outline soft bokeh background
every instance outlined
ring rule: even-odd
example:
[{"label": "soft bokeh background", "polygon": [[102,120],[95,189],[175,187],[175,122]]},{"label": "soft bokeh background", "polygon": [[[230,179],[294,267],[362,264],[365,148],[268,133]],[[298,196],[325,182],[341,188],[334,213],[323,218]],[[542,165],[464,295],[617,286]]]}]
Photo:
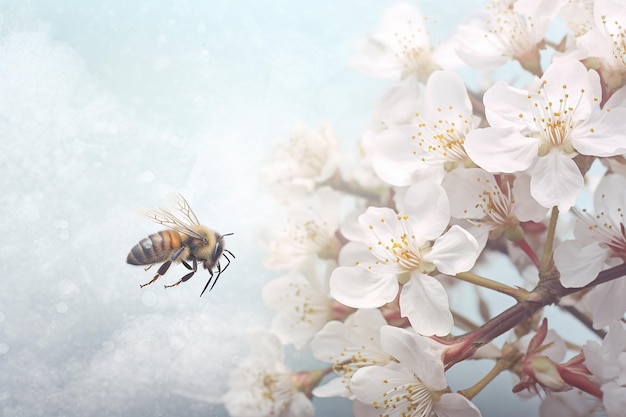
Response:
[{"label": "soft bokeh background", "polygon": [[[2,191],[0,228],[4,241],[0,250],[0,409],[3,416],[59,415],[78,416],[201,416],[226,415],[217,401],[224,392],[228,371],[246,354],[245,332],[253,326],[267,326],[271,317],[259,298],[263,284],[277,275],[262,268],[264,255],[259,245],[261,231],[277,221],[278,211],[258,178],[259,167],[277,141],[287,139],[292,125],[330,122],[343,142],[344,152],[355,154],[356,144],[369,119],[373,103],[389,81],[364,78],[349,68],[347,62],[360,37],[375,30],[390,0],[302,1],[279,0],[47,1],[0,0],[0,187]],[[212,292],[198,298],[206,278],[204,271],[176,289],[163,290],[162,283],[139,289],[152,275],[124,262],[130,248],[158,227],[136,216],[136,208],[162,206],[166,194],[174,189],[185,195],[203,223],[223,233],[233,232],[226,245],[237,257]],[[414,1],[436,23],[434,36],[441,41],[468,11],[482,6],[483,1]],[[502,385],[476,399],[486,416],[529,414],[510,392],[509,375],[502,375]],[[349,415],[348,402],[315,400],[319,416]],[[479,379],[482,371],[461,368],[453,373],[457,390]],[[306,367],[307,356],[290,351],[293,368]],[[164,280],[174,281],[179,275],[170,272]]]}]

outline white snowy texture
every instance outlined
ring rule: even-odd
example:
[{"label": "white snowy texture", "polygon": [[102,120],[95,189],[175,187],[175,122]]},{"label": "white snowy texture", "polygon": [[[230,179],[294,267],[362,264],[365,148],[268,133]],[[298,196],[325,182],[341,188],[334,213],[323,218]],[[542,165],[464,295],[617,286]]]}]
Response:
[{"label": "white snowy texture", "polygon": [[[259,230],[273,215],[258,179],[259,165],[279,136],[288,134],[294,121],[303,116],[318,122],[345,110],[348,103],[330,85],[343,82],[347,45],[335,42],[346,13],[331,8],[309,17],[292,7],[285,18],[276,20],[272,4],[231,7],[227,1],[140,5],[121,2],[88,5],[77,1],[40,5],[9,0],[0,7],[0,187],[2,191],[0,229],[7,238],[0,253],[0,415],[132,416],[143,415],[226,416],[225,410],[217,402],[225,392],[229,372],[244,357],[247,348],[242,334],[252,325],[269,326],[271,315],[261,302],[261,287],[271,278],[262,265],[263,253],[257,245]],[[212,291],[198,297],[209,275],[203,270],[177,288],[163,289],[186,273],[182,266],[174,266],[157,282],[140,290],[156,271],[126,265],[126,255],[133,245],[160,227],[136,215],[136,209],[162,207],[166,194],[176,190],[186,197],[202,223],[222,233],[235,233],[226,239],[226,247],[237,256]],[[352,99],[363,104],[363,112],[344,117],[343,130],[366,117],[375,94],[353,85]],[[317,28],[322,17],[330,30],[325,38],[302,27]],[[338,22],[328,22],[328,15],[337,15]]]}]

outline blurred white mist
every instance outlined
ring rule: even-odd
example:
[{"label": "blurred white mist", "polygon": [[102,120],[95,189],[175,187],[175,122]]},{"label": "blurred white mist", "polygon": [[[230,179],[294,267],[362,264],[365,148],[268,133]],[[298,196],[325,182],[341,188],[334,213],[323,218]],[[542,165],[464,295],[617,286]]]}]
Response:
[{"label": "blurred white mist", "polygon": [[[344,142],[344,150],[351,155],[376,98],[388,82],[361,77],[346,66],[357,39],[376,28],[389,0],[352,0],[340,2],[184,0],[150,2],[16,1],[0,0],[0,187],[2,191],[0,225],[3,241],[0,251],[0,408],[3,416],[60,415],[72,416],[225,415],[221,406],[214,404],[224,391],[228,372],[246,352],[244,333],[251,327],[268,325],[270,316],[260,300],[260,289],[273,275],[260,266],[264,257],[258,243],[262,229],[270,227],[279,214],[258,180],[258,168],[276,141],[287,138],[292,125],[330,122]],[[177,288],[165,290],[161,284],[178,279],[182,271],[174,268],[158,282],[142,289],[138,287],[153,275],[124,263],[130,247],[159,227],[135,215],[136,208],[162,206],[166,194],[174,189],[186,196],[202,223],[223,233],[233,232],[226,245],[237,257],[212,292],[198,298],[207,277],[205,270]],[[439,17],[442,38],[464,13],[482,2],[416,1],[429,14]],[[319,415],[338,415],[349,410],[345,403],[338,409],[320,407]]]}]

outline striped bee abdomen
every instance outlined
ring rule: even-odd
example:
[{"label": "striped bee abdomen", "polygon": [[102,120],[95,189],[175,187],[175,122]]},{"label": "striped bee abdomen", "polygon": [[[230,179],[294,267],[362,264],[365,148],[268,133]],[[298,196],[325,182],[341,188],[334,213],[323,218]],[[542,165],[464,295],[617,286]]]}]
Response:
[{"label": "striped bee abdomen", "polygon": [[182,240],[180,234],[173,230],[164,230],[150,235],[142,240],[132,248],[127,257],[127,263],[134,265],[149,265],[169,260],[171,255],[182,246]]}]

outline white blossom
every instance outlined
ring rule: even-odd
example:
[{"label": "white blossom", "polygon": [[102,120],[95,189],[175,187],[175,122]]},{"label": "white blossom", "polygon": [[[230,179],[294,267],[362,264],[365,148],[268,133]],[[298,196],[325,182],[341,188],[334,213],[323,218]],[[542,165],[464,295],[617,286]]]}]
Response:
[{"label": "white blossom", "polygon": [[308,195],[325,182],[332,178],[338,172],[340,160],[338,139],[328,125],[321,125],[318,130],[313,130],[303,126],[295,127],[288,142],[276,146],[270,159],[263,167],[261,175],[276,197],[283,202],[294,198]]},{"label": "white blossom", "polygon": [[458,27],[456,38],[458,42],[457,52],[462,59],[470,65],[486,69],[492,69],[505,63],[511,59],[517,59],[523,67],[535,74],[540,74],[540,51],[544,44],[544,38],[551,20],[559,11],[566,0],[558,0],[547,2],[539,0],[526,0],[522,1],[506,0],[492,0],[486,10],[474,14]]},{"label": "white blossom", "polygon": [[283,344],[293,343],[299,349],[303,348],[311,339],[329,320],[333,319],[333,301],[329,295],[328,277],[336,263],[328,260],[325,264],[325,270],[321,271],[312,263],[301,270],[292,271],[287,275],[268,282],[263,288],[262,293],[263,301],[268,307],[276,312],[271,325],[271,330],[279,336]]},{"label": "white blossom", "polygon": [[499,81],[485,93],[484,100],[489,127],[471,131],[466,138],[465,149],[475,163],[489,172],[504,172],[509,173],[525,171],[531,176],[531,195],[545,207],[558,206],[559,210],[565,211],[573,205],[583,188],[583,177],[573,158],[579,154],[604,157],[622,154],[626,148],[626,135],[621,127],[626,116],[626,107],[598,109],[601,95],[601,89],[597,73],[588,70],[577,61],[563,59],[553,63],[547,70],[537,86],[527,91],[511,87]]},{"label": "white blossom", "polygon": [[576,57],[591,59],[594,63],[601,75],[603,80],[611,91],[626,85],[626,5],[621,0],[594,0],[594,26],[584,34],[576,39],[577,46],[584,53]]},{"label": "white blossom", "polygon": [[429,36],[424,23],[424,17],[416,6],[410,3],[400,2],[388,8],[385,13],[378,31],[365,39],[352,61],[352,66],[365,74],[378,77],[401,78],[414,77],[424,82],[432,72],[445,66],[453,65],[458,59],[451,52],[450,48],[442,46],[435,49],[431,48]]},{"label": "white blossom", "polygon": [[400,298],[401,313],[419,333],[445,335],[451,330],[453,323],[446,292],[441,283],[430,274],[436,270],[447,275],[469,270],[474,264],[479,252],[479,245],[475,238],[456,224],[446,231],[450,217],[449,202],[442,187],[431,181],[422,181],[410,187],[406,194],[404,204],[406,212],[399,214],[389,208],[370,207],[359,218],[362,236],[361,240],[348,243],[342,250],[340,258],[340,266],[332,273],[330,283],[331,293],[339,302],[357,308],[377,308],[395,299],[400,288],[399,280],[403,280]]},{"label": "white blossom", "polygon": [[231,374],[228,383],[229,390],[223,397],[224,405],[231,417],[312,417],[314,413],[313,405],[305,393],[299,390],[294,375],[284,362],[284,350],[278,338],[270,332],[264,331],[258,331],[250,335],[250,353]]},{"label": "white blossom", "polygon": [[609,417],[618,417],[623,416],[626,408],[626,331],[622,323],[618,321],[615,321],[610,324],[608,333],[601,344],[593,341],[588,341],[583,348],[586,366],[597,378],[601,384],[601,388],[603,393],[603,403]]},{"label": "white blossom", "polygon": [[381,132],[374,140],[373,166],[378,176],[390,184],[398,186],[407,186],[421,179],[440,180],[446,171],[471,163],[464,149],[465,137],[480,121],[472,116],[472,106],[465,85],[458,75],[450,71],[436,71],[429,77],[424,94],[424,101],[419,112],[415,114],[410,123],[395,126]]},{"label": "white blossom", "polygon": [[[575,239],[563,242],[556,248],[554,258],[561,275],[561,283],[566,287],[582,287],[594,280],[601,271],[610,265],[613,266],[626,260],[626,222],[623,217],[626,207],[626,178],[612,173],[602,179],[595,193],[595,215],[586,211],[574,211],[578,219],[575,229]],[[593,314],[594,327],[602,328],[613,320],[621,318],[626,311],[626,302],[623,295],[626,290],[626,283],[623,278],[599,285],[586,295],[584,301]]]},{"label": "white blossom", "polygon": [[[271,229],[269,242],[266,248],[269,253],[264,265],[271,269],[286,269],[297,268],[317,258],[328,259],[336,258],[339,248],[339,244],[336,234],[339,227],[341,194],[328,187],[322,187],[306,200],[302,200],[301,204],[289,206],[286,224]],[[305,203],[309,203],[309,207],[302,207]]]},{"label": "white blossom", "polygon": [[375,365],[361,368],[355,372],[351,384],[351,389],[358,401],[370,406],[379,415],[394,417],[431,417],[432,415],[444,417],[473,417],[481,415],[480,411],[466,398],[459,393],[447,393],[447,383],[440,355],[433,354],[430,344],[421,336],[411,331],[385,325],[381,330],[381,345],[385,351],[397,360],[385,366]]},{"label": "white blossom", "polygon": [[344,322],[334,321],[329,322],[320,330],[311,343],[313,354],[320,361],[331,363],[335,372],[338,376],[325,384],[314,389],[314,395],[320,397],[340,396],[354,398],[350,391],[350,381],[356,370],[366,366],[377,365],[384,365],[390,362],[393,358],[382,350],[380,343],[380,328],[387,324],[380,311],[375,309],[360,309],[350,316]]}]

